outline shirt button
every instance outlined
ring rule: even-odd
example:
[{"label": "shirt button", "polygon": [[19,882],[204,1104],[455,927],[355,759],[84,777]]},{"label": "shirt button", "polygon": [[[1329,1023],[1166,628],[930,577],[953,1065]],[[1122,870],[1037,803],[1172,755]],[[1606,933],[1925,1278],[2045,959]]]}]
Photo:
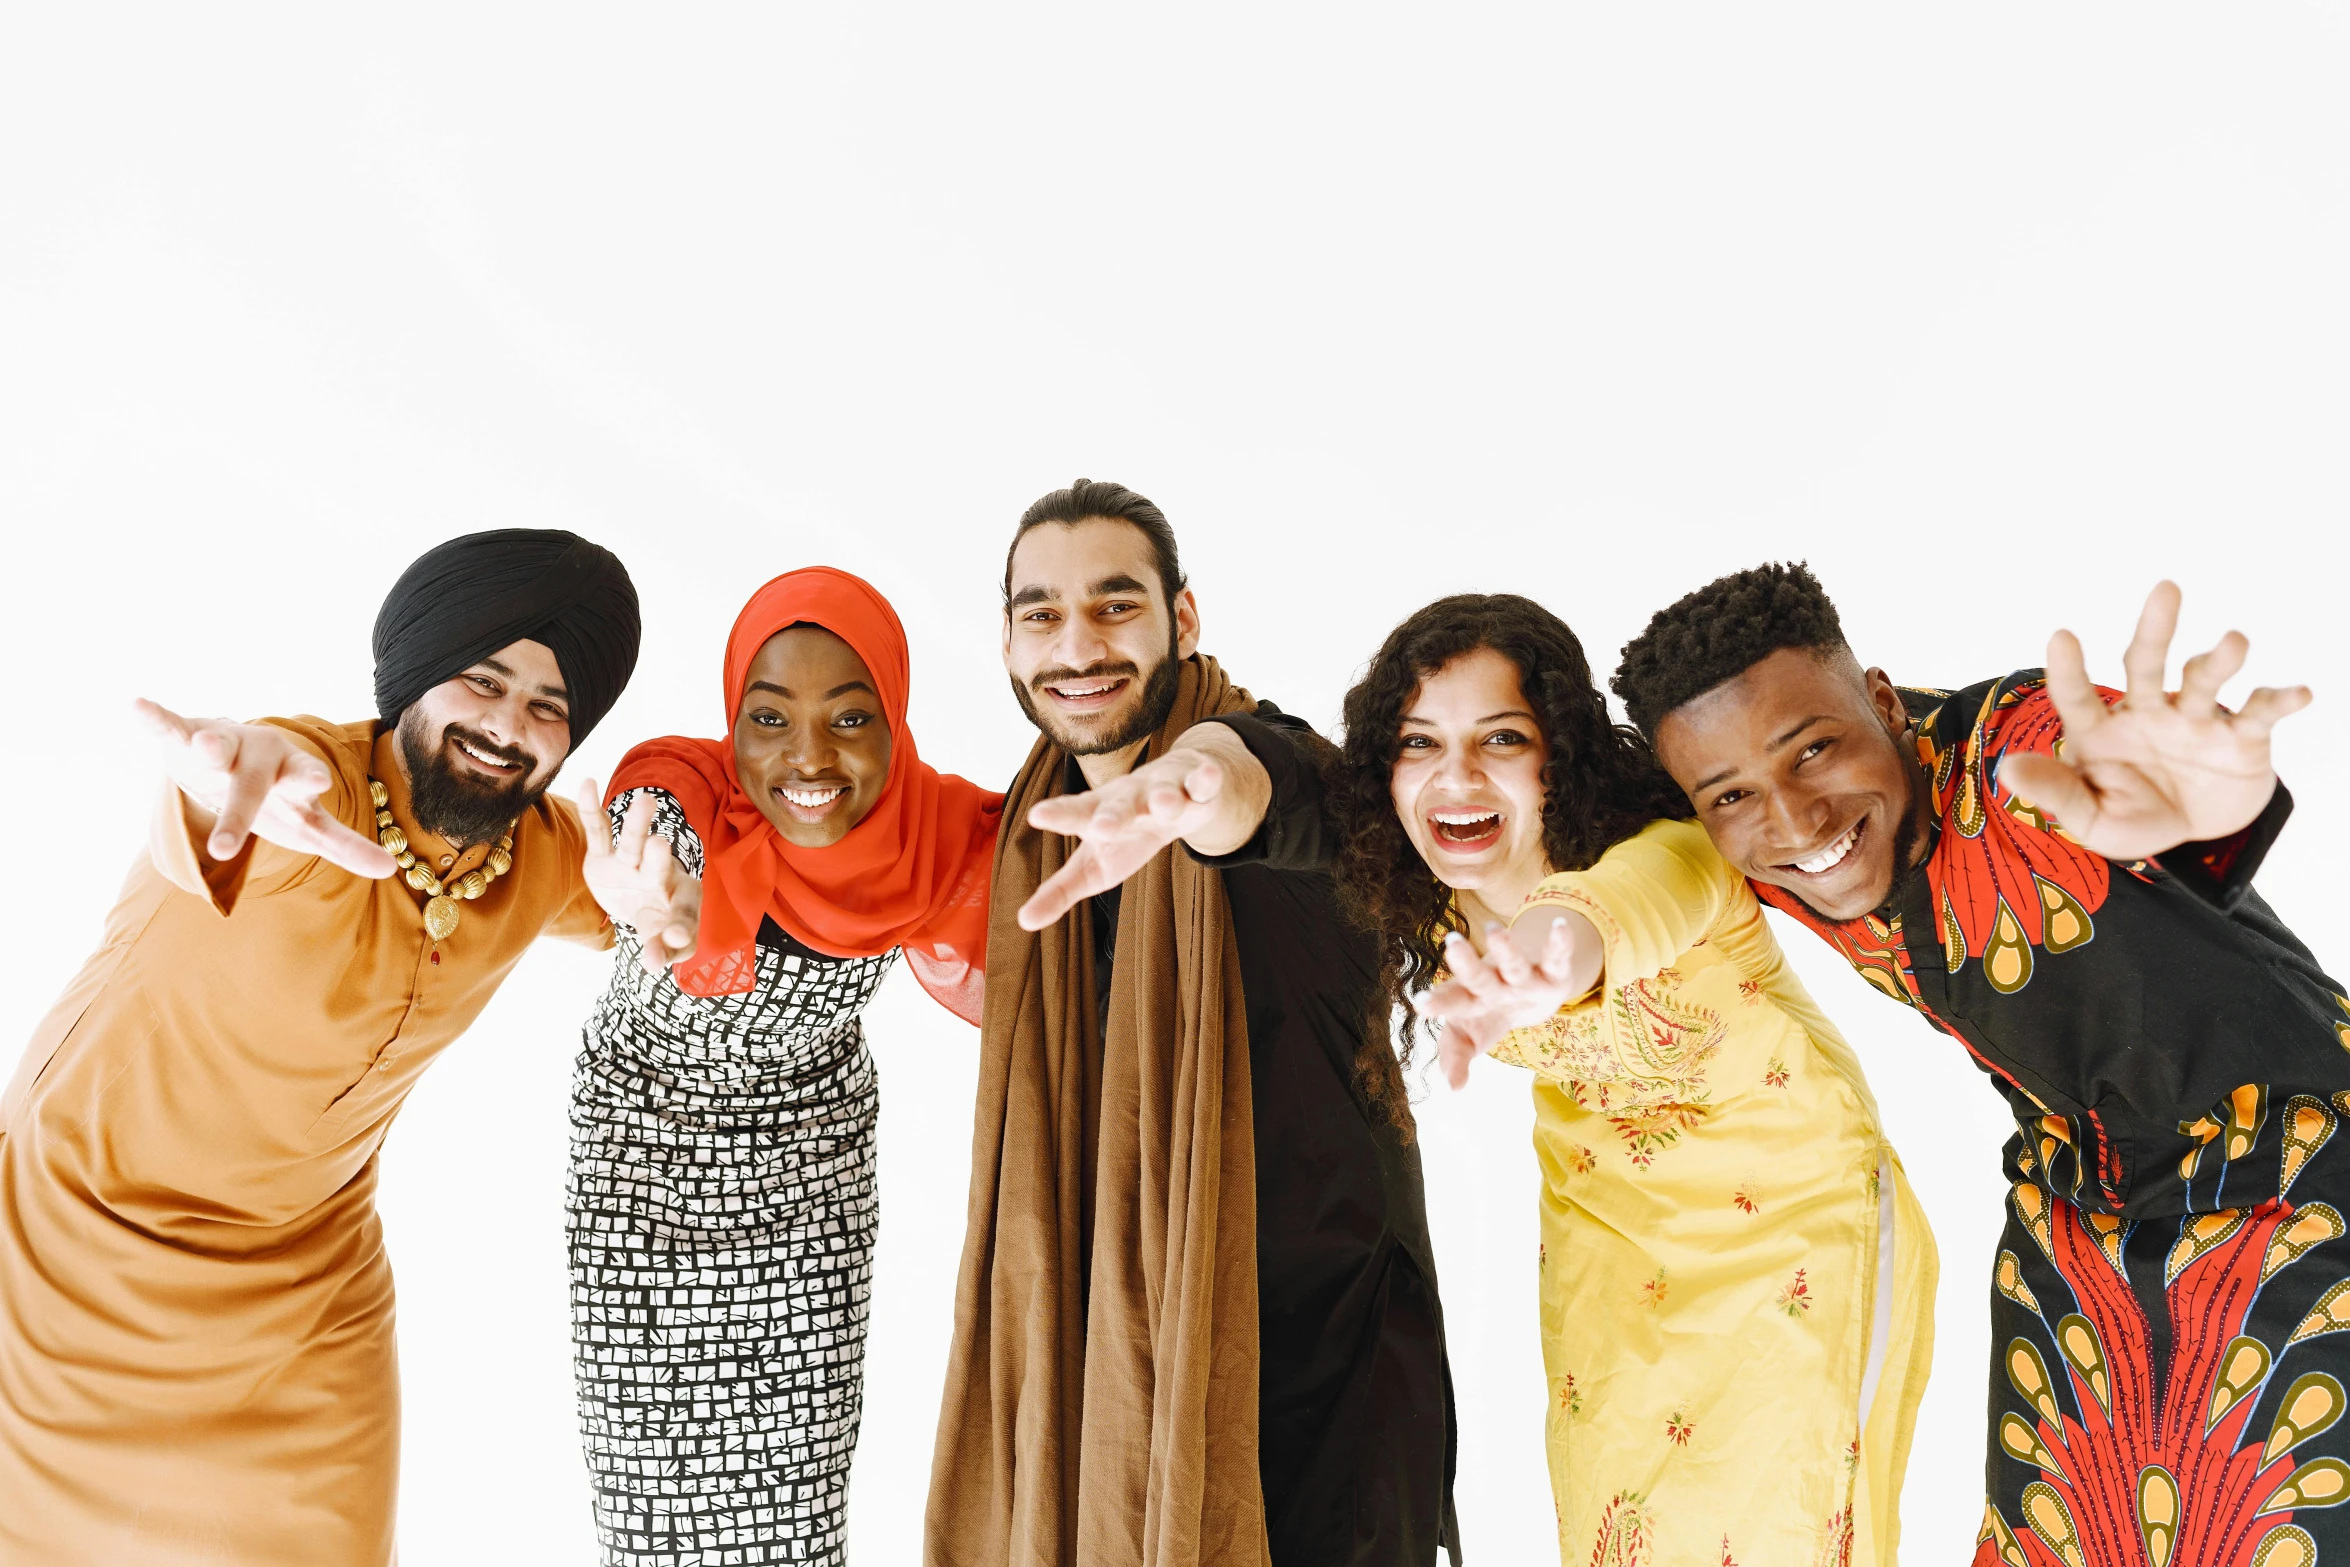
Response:
[{"label": "shirt button", "polygon": [[453,862],[454,856],[449,854],[445,854],[440,857],[439,864],[444,867],[450,866]]}]

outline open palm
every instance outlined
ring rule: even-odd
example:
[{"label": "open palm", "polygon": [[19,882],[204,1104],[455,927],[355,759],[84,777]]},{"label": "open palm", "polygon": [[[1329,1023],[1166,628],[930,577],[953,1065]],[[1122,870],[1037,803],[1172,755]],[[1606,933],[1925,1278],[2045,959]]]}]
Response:
[{"label": "open palm", "polygon": [[653,812],[651,796],[640,793],[624,816],[616,839],[598,830],[605,818],[595,779],[584,780],[579,802],[587,840],[582,873],[592,894],[611,919],[638,932],[646,970],[657,972],[692,955],[698,936],[702,883],[676,861],[668,840],[649,831]]},{"label": "open palm", "polygon": [[1016,916],[1024,929],[1038,930],[1052,924],[1082,900],[1122,884],[1167,847],[1213,818],[1225,787],[1224,768],[1215,758],[1181,747],[1093,791],[1042,800],[1030,809],[1029,824],[1040,830],[1060,833],[1079,840],[1064,864],[1033,893]]},{"label": "open palm", "polygon": [[2177,692],[2166,690],[2167,660],[2182,597],[2176,585],[2164,580],[2150,594],[2124,658],[2127,683],[2125,697],[2109,709],[2088,677],[2080,642],[2069,631],[2056,632],[2048,649],[2047,688],[2065,728],[2058,756],[2015,755],[2002,762],[2001,777],[2017,795],[2056,818],[2071,837],[2093,852],[2121,861],[2153,857],[2184,843],[2222,839],[2243,829],[2261,814],[2277,784],[2269,743],[2274,725],[2312,700],[2307,687],[2257,688],[2234,713],[2219,704],[2219,691],[2243,666],[2249,642],[2231,630],[2211,650],[2186,660]]}]

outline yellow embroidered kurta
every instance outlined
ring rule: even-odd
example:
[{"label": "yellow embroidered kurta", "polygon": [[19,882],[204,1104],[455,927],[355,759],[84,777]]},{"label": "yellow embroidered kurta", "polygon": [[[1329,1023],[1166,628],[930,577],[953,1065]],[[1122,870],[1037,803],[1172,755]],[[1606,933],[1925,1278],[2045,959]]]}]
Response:
[{"label": "yellow embroidered kurta", "polygon": [[[532,941],[545,932],[609,944],[609,928],[581,879],[584,834],[570,805],[542,800],[515,829],[512,870],[463,907],[460,927],[443,942],[426,935],[420,895],[397,878],[376,882],[259,841],[225,865],[198,859],[176,792],[166,792],[147,859],[134,868],[97,951],[37,1031],[0,1106],[0,1563],[105,1567],[377,1567],[391,1558],[399,1432],[392,1279],[373,1202],[378,1148],[403,1099],[438,1052],[464,1031]],[[460,875],[486,851],[458,853],[412,824],[387,730],[296,718],[278,722],[328,761],[335,782],[320,802],[341,821],[373,836],[369,771],[388,785],[392,811],[427,864]]]},{"label": "yellow embroidered kurta", "polygon": [[1536,1071],[1536,1146],[1542,1169],[1541,1317],[1549,1391],[1547,1441],[1563,1560],[1584,1567],[1887,1565],[1895,1559],[1898,1490],[1930,1357],[1935,1251],[1852,1052],[1791,973],[1753,895],[1692,822],[1659,822],[1609,850],[1592,869],[1545,879],[1526,906],[1557,905],[1588,917],[1605,941],[1605,969],[1596,990],[1543,1025],[1511,1033],[1493,1055]]}]

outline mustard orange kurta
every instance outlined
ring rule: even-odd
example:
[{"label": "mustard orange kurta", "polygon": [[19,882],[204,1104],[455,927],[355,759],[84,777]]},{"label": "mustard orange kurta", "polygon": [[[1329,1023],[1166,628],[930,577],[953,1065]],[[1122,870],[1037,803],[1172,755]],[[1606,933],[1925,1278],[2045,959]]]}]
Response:
[{"label": "mustard orange kurta", "polygon": [[[320,1567],[391,1560],[399,1433],[392,1281],[374,1205],[377,1152],[391,1120],[428,1063],[469,1025],[532,940],[548,932],[609,944],[609,926],[582,881],[583,831],[569,805],[543,800],[515,829],[512,870],[464,908],[460,928],[437,944],[423,930],[421,896],[397,878],[375,882],[264,842],[217,866],[199,859],[176,791],[165,791],[149,856],[131,874],[97,951],[32,1038],[0,1109],[0,1560],[10,1564],[220,1564]],[[272,719],[328,760],[335,782],[321,804],[373,837],[368,777],[381,778],[413,847],[436,869],[450,847],[412,825],[387,728]]]}]

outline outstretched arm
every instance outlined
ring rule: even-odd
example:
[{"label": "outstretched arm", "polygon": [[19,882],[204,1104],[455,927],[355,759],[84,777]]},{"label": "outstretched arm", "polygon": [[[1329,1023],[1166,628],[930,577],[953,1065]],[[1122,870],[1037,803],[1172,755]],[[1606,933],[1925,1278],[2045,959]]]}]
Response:
[{"label": "outstretched arm", "polygon": [[355,874],[373,878],[389,877],[397,867],[380,845],[333,817],[317,802],[334,781],[326,763],[279,728],[213,719],[190,719],[142,697],[133,708],[148,729],[168,743],[166,771],[186,803],[195,840],[214,863],[233,860],[255,836],[300,854],[319,857]]},{"label": "outstretched arm", "polygon": [[697,943],[703,884],[676,861],[668,840],[650,832],[655,803],[649,791],[632,799],[615,840],[604,829],[605,816],[597,780],[584,779],[579,802],[586,843],[582,874],[592,894],[612,919],[638,932],[645,969],[654,973],[690,957]]},{"label": "outstretched arm", "polygon": [[1030,810],[1029,825],[1082,840],[1061,869],[1039,887],[1018,913],[1023,929],[1043,930],[1085,898],[1122,884],[1160,851],[1181,838],[1204,857],[1229,854],[1248,842],[1263,820],[1272,792],[1267,772],[1230,725],[1208,721],[1188,729],[1166,755],[1097,790],[1040,801]]},{"label": "outstretched arm", "polygon": [[1420,1013],[1443,1024],[1438,1061],[1451,1088],[1463,1088],[1473,1059],[1490,1051],[1509,1031],[1543,1022],[1565,1005],[1588,994],[1601,976],[1606,951],[1598,929],[1585,916],[1554,905],[1539,905],[1522,912],[1508,929],[1492,928],[1482,957],[1458,930],[1447,935],[1444,960],[1450,977],[1416,1001]]},{"label": "outstretched arm", "polygon": [[2047,650],[2047,689],[2065,728],[2060,755],[2014,754],[2002,761],[1999,775],[2017,794],[2054,817],[2077,843],[2112,860],[2150,859],[2182,844],[2225,839],[2257,819],[2278,785],[2269,743],[2274,725],[2312,700],[2308,687],[2259,688],[2233,713],[2218,703],[2219,689],[2243,667],[2249,642],[2231,630],[2210,650],[2186,660],[2179,691],[2166,690],[2167,660],[2182,597],[2177,585],[2164,580],[2151,592],[2124,657],[2127,685],[2124,699],[2109,710],[2088,677],[2080,641],[2069,631],[2057,631]]}]

